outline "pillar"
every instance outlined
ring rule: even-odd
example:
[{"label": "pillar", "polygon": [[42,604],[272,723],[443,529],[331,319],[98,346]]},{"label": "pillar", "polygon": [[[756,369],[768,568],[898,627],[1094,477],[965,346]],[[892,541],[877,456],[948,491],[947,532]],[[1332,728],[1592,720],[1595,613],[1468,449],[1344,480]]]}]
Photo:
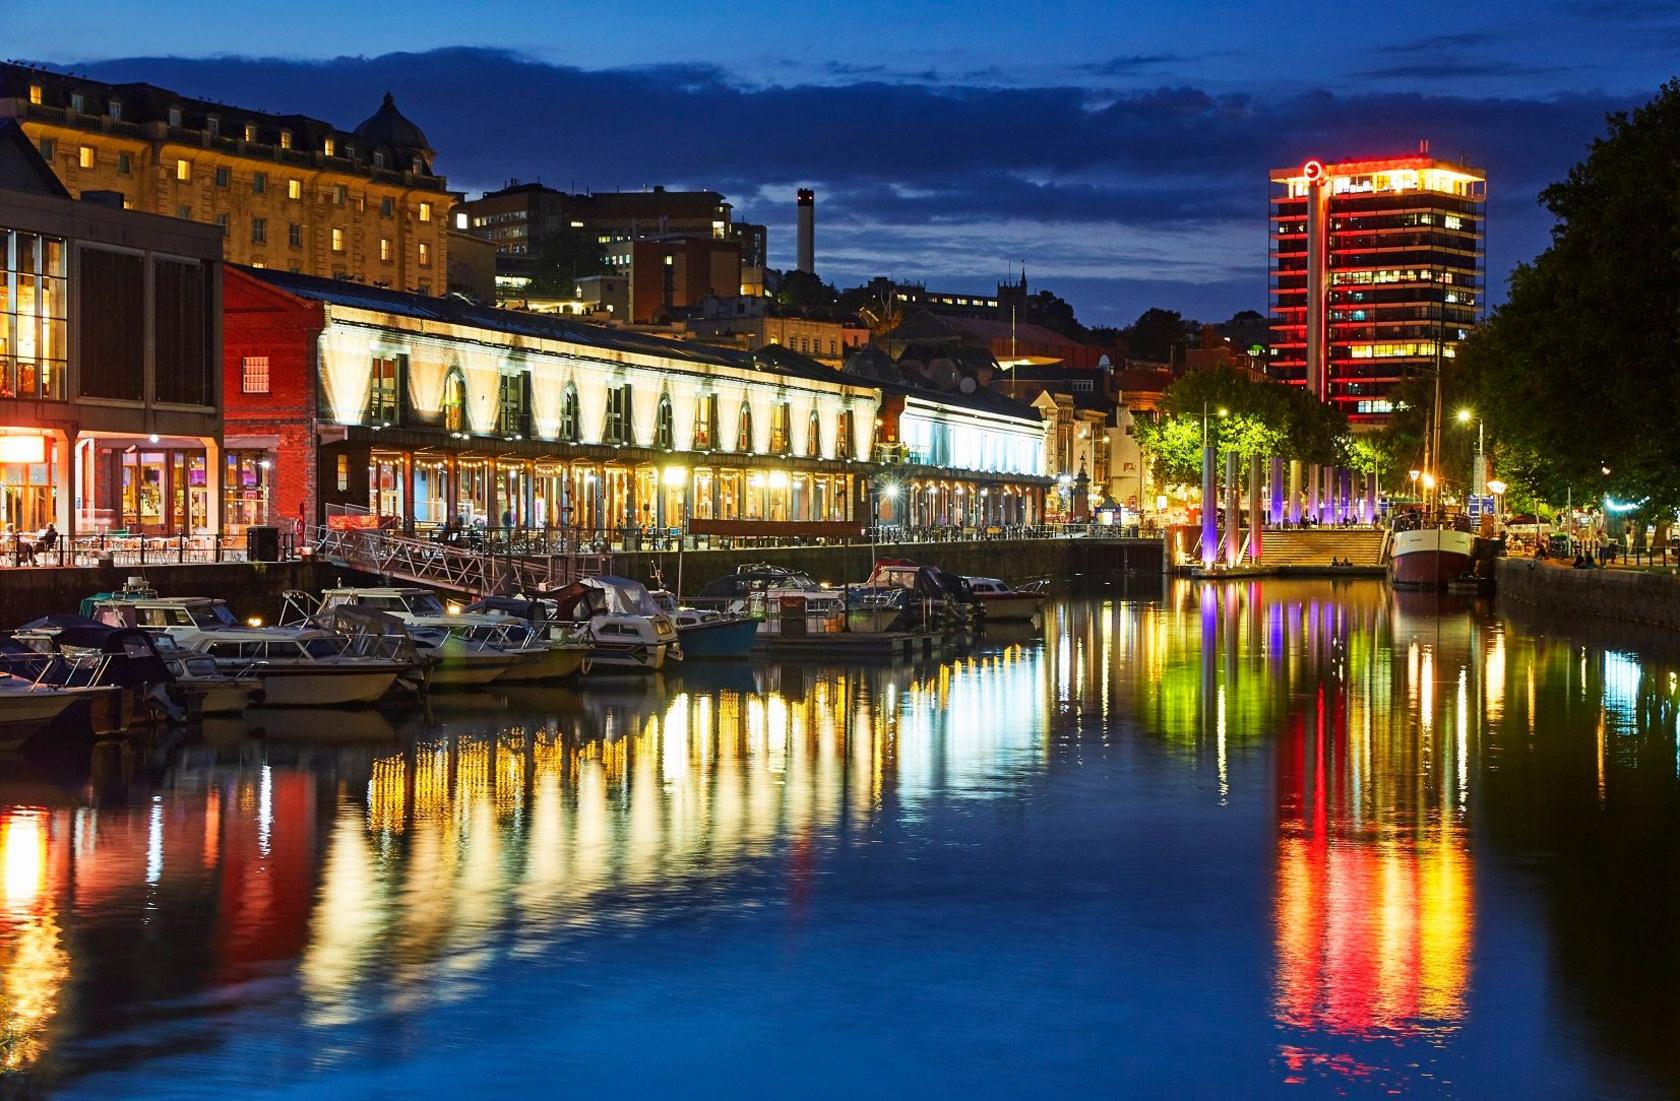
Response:
[{"label": "pillar", "polygon": [[207,505],[206,510],[207,534],[216,535],[222,533],[224,522],[223,511],[224,507],[223,478],[225,471],[224,452],[220,441],[213,438],[204,438]]},{"label": "pillar", "polygon": [[1269,522],[1275,525],[1280,524],[1284,517],[1284,459],[1275,456],[1270,459],[1270,483],[1269,490],[1270,500],[1268,516]]},{"label": "pillar", "polygon": [[1225,520],[1224,559],[1228,567],[1239,564],[1241,552],[1241,522],[1240,517],[1242,489],[1238,474],[1239,455],[1233,451],[1226,454],[1225,479],[1226,514]]},{"label": "pillar", "polygon": [[1320,467],[1316,464],[1306,464],[1304,472],[1306,480],[1304,511],[1306,516],[1316,522],[1320,519],[1319,512],[1319,489]]},{"label": "pillar", "polygon": [[73,539],[76,533],[75,525],[77,496],[82,487],[77,482],[75,465],[76,443],[67,432],[56,430],[42,434],[50,438],[52,446],[52,468],[54,525],[66,540]]},{"label": "pillar", "polygon": [[1287,521],[1292,525],[1298,525],[1301,518],[1302,464],[1299,459],[1290,459],[1288,466],[1288,483],[1286,511]]},{"label": "pillar", "polygon": [[1263,459],[1257,455],[1250,460],[1249,483],[1249,556],[1251,561],[1256,562],[1260,560],[1262,548],[1262,465]]},{"label": "pillar", "polygon": [[1210,566],[1214,560],[1217,543],[1217,502],[1214,489],[1216,453],[1213,447],[1205,447],[1203,453],[1203,462],[1201,500],[1202,523],[1201,556],[1204,566]]}]

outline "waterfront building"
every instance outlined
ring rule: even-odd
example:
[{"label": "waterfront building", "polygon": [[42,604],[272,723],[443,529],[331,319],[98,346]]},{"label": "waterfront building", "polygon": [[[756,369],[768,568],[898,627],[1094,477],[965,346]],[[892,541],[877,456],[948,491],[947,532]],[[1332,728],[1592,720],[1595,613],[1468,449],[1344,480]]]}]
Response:
[{"label": "waterfront building", "polygon": [[1270,369],[1275,376],[1302,386],[1343,410],[1355,424],[1381,424],[1393,410],[1393,390],[1406,379],[1430,373],[1466,339],[1484,311],[1486,178],[1483,170],[1432,156],[1424,142],[1417,154],[1329,163],[1316,160],[1271,171],[1270,252],[1272,310],[1276,335]]},{"label": "waterfront building", "polygon": [[218,361],[220,353],[221,236],[215,228],[122,208],[120,197],[89,191],[74,199],[17,123],[0,122],[0,522],[31,533],[52,523],[63,536],[116,530],[139,534],[207,534],[219,531],[223,474]]},{"label": "waterfront building", "polygon": [[1048,477],[1044,427],[1036,409],[986,388],[983,380],[998,368],[990,356],[973,349],[922,350],[895,360],[879,347],[869,345],[846,359],[845,375],[875,384],[882,395],[875,457],[882,467],[876,485],[878,519],[914,528],[959,527],[978,529],[1037,524],[1045,517],[1052,479]]},{"label": "waterfront building", "polygon": [[607,533],[678,528],[717,535],[855,535],[861,531],[880,395],[875,388],[779,348],[755,354],[674,342],[561,318],[366,288],[289,273],[229,267],[226,278],[226,378],[229,452],[276,471],[270,516],[310,523],[330,513],[364,511],[388,523],[421,530],[458,518],[470,524]]},{"label": "waterfront building", "polygon": [[738,296],[731,298],[705,298],[685,321],[685,330],[694,338],[714,343],[732,344],[752,351],[776,344],[834,367],[840,366],[846,357],[869,343],[870,330],[854,317],[775,308],[770,299]]},{"label": "waterfront building", "polygon": [[434,153],[420,128],[403,116],[388,93],[377,111],[351,131],[306,116],[271,114],[195,98],[146,83],[113,84],[17,64],[0,64],[0,119],[15,118],[73,196],[93,191],[116,193],[127,208],[217,226],[228,261],[441,295],[446,288],[451,194],[433,167]]}]

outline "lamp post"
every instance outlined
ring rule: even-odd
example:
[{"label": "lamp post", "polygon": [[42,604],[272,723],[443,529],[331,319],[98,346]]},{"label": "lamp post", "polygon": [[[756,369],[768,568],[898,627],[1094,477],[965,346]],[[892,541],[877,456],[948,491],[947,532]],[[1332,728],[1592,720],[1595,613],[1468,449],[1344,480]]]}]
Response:
[{"label": "lamp post", "polygon": [[[1201,500],[1202,522],[1202,557],[1204,566],[1212,566],[1217,544],[1217,504],[1215,500],[1216,460],[1215,448],[1209,443],[1208,403],[1204,402],[1202,419],[1203,471]],[[1217,414],[1221,419],[1229,413],[1225,407],[1218,407]]]},{"label": "lamp post", "polygon": [[1486,474],[1485,455],[1485,422],[1469,408],[1461,408],[1457,413],[1458,422],[1467,426],[1473,418],[1477,425],[1477,448],[1474,468],[1473,468],[1470,492],[1477,497],[1484,496],[1484,479]]},{"label": "lamp post", "polygon": [[684,544],[686,543],[689,506],[689,473],[686,468],[675,466],[664,468],[661,475],[662,484],[668,488],[681,487],[681,514],[678,518],[678,531],[677,566],[676,589],[673,595],[680,601],[683,579]]},{"label": "lamp post", "polygon": [[1494,518],[1497,526],[1502,519],[1503,509],[1503,496],[1507,487],[1505,483],[1497,478],[1486,482],[1486,488],[1495,498]]}]

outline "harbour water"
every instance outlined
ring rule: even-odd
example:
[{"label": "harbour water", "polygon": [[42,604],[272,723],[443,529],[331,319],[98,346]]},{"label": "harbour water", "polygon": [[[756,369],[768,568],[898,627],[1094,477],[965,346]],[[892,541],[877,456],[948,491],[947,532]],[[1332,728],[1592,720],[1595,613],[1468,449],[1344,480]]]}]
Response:
[{"label": "harbour water", "polygon": [[426,712],[256,713],[128,749],[119,745],[0,762],[0,1091],[73,1097],[542,1096],[591,1090],[697,1096],[1097,1093],[1104,1096],[1663,1096],[1680,1091],[1680,759],[1676,749],[1677,655],[1655,643],[1519,618],[1449,595],[1391,593],[1383,584],[1270,581],[1100,590],[1051,604],[1042,633],[992,639],[971,655],[916,667],[718,666],[599,686],[434,697]]}]

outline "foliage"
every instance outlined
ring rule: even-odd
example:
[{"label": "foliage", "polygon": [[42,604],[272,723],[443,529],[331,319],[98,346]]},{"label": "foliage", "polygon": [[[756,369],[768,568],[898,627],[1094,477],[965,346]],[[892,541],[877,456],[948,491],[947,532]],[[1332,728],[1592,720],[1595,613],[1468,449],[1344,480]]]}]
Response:
[{"label": "foliage", "polygon": [[592,275],[605,274],[608,270],[602,245],[591,235],[577,230],[563,229],[546,233],[542,249],[533,268],[529,293],[540,296],[573,296],[577,279]]},{"label": "foliage", "polygon": [[1620,500],[1647,501],[1648,514],[1680,506],[1680,467],[1672,437],[1680,405],[1680,314],[1674,292],[1680,285],[1680,201],[1673,181],[1680,176],[1680,80],[1672,80],[1638,111],[1610,115],[1607,132],[1564,180],[1543,190],[1540,202],[1557,218],[1549,248],[1512,274],[1509,299],[1467,343],[1459,357],[1468,384],[1487,413],[1490,434],[1532,465],[1523,474],[1525,485],[1557,503],[1569,489],[1578,503],[1609,493]]},{"label": "foliage", "polygon": [[1167,481],[1194,481],[1199,475],[1205,415],[1209,442],[1222,452],[1234,451],[1245,457],[1277,455],[1314,463],[1346,462],[1347,418],[1295,386],[1256,379],[1246,373],[1225,366],[1186,374],[1164,393],[1158,422],[1139,426],[1140,443],[1155,463],[1157,476]]},{"label": "foliage", "polygon": [[776,301],[781,306],[791,308],[803,308],[834,305],[838,297],[833,287],[824,283],[816,275],[800,270],[793,270],[783,274],[775,294]]},{"label": "foliage", "polygon": [[1178,311],[1155,308],[1145,310],[1125,332],[1128,352],[1131,357],[1147,360],[1171,361],[1173,348],[1186,342],[1190,336],[1192,323],[1186,321]]}]

